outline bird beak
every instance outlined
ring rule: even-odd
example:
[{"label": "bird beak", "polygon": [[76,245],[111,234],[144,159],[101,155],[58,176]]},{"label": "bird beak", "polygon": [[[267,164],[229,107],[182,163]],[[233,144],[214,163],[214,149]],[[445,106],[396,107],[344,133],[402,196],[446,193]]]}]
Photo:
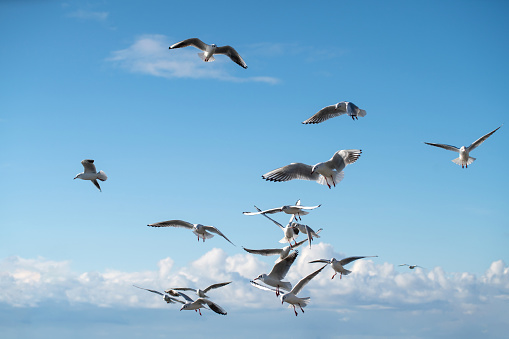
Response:
[{"label": "bird beak", "polygon": [[282,298],[281,301],[282,305],[284,302]]}]

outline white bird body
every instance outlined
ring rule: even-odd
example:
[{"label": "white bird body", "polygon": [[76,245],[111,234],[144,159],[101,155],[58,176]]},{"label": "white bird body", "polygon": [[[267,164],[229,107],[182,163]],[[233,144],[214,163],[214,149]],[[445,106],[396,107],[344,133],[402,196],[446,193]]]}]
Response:
[{"label": "white bird body", "polygon": [[345,265],[352,262],[353,261],[364,258],[369,257],[378,257],[376,256],[358,256],[354,257],[349,257],[339,260],[334,259],[336,258],[326,259],[321,259],[312,261],[309,263],[326,263],[330,265],[333,269],[335,272],[331,279],[335,277],[337,273],[340,273],[340,280],[342,277],[342,275],[347,275],[351,273],[352,271],[345,269],[344,266]]},{"label": "white bird body", "polygon": [[311,117],[303,122],[303,124],[315,124],[320,123],[331,118],[345,114],[349,116],[354,120],[358,119],[359,116],[362,117],[366,116],[366,111],[358,107],[354,104],[346,101],[342,101],[334,105],[327,106],[323,108]]},{"label": "white bird body", "polygon": [[459,153],[459,157],[452,160],[452,162],[456,163],[464,168],[468,168],[468,165],[472,164],[477,158],[470,157],[469,153],[480,145],[490,136],[498,130],[502,125],[483,136],[475,141],[470,145],[468,147],[462,146],[459,148],[450,145],[444,144],[431,143],[425,142],[425,144],[441,148]]},{"label": "white bird body", "polygon": [[89,159],[85,159],[81,161],[81,163],[84,167],[84,171],[78,174],[73,178],[76,179],[89,180],[101,191],[102,191],[99,184],[97,180],[106,181],[108,178],[105,173],[101,170],[98,173],[94,164],[94,160]]},{"label": "white bird body", "polygon": [[169,227],[186,228],[191,230],[198,238],[198,242],[200,239],[200,235],[204,242],[206,238],[207,240],[215,236],[208,232],[212,232],[221,236],[233,245],[235,246],[226,236],[213,226],[208,226],[200,224],[192,224],[188,222],[180,220],[168,220],[170,221],[165,221],[147,225],[151,227]]},{"label": "white bird body", "polygon": [[351,149],[349,150],[340,150],[335,153],[332,158],[327,161],[318,163],[313,166],[301,163],[293,163],[271,171],[261,176],[266,180],[279,182],[297,179],[316,181],[318,184],[326,185],[330,188],[329,180],[334,187],[345,177],[343,171],[346,165],[356,162],[363,151],[355,149]]},{"label": "white bird body", "polygon": [[181,292],[177,293],[186,299],[186,302],[180,302],[184,304],[179,311],[186,310],[192,310],[199,311],[200,316],[202,315],[200,309],[203,308],[207,308],[217,313],[222,315],[226,315],[228,313],[224,309],[217,304],[205,298],[199,298],[195,300],[192,299],[188,296]]},{"label": "white bird body", "polygon": [[230,46],[218,46],[214,44],[209,45],[197,38],[190,38],[176,43],[169,47],[169,49],[184,48],[182,47],[192,46],[197,48],[203,51],[198,54],[201,59],[206,62],[210,62],[215,60],[213,54],[223,54],[228,56],[229,58],[240,66],[246,69],[247,65],[242,58],[234,48]]}]

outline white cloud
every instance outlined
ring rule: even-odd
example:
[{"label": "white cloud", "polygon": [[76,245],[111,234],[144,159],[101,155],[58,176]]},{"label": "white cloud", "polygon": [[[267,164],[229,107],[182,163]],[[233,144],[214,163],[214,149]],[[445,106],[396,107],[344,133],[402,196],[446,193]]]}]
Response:
[{"label": "white cloud", "polygon": [[226,57],[222,58],[218,56],[213,66],[200,60],[197,56],[198,50],[193,47],[169,51],[170,39],[163,35],[144,35],[137,38],[132,45],[125,49],[112,52],[110,57],[107,60],[133,73],[138,73],[167,78],[205,78],[216,79],[235,82],[263,82],[273,84],[279,82],[276,78],[265,76],[254,76],[238,77],[230,74],[227,70],[230,67],[239,67],[233,63]]}]

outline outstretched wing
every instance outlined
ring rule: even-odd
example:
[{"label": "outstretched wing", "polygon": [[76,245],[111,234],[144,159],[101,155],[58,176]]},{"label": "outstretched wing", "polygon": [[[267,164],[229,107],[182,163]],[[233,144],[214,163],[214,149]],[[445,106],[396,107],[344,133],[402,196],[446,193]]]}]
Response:
[{"label": "outstretched wing", "polygon": [[275,292],[276,292],[276,289],[274,289],[270,287],[259,284],[254,281],[251,280],[250,282],[253,286],[262,290],[270,291]]},{"label": "outstretched wing", "polygon": [[182,47],[192,46],[204,51],[205,51],[208,45],[201,41],[200,39],[196,38],[190,38],[176,43],[169,47],[169,49],[184,48]]},{"label": "outstretched wing", "polygon": [[313,115],[313,116],[302,122],[304,124],[315,124],[320,123],[334,117],[336,117],[346,113],[346,106],[340,104],[336,110],[337,105],[335,104],[336,105],[331,105],[323,108],[319,111]]},{"label": "outstretched wing", "polygon": [[168,221],[164,221],[152,224],[147,225],[147,226],[154,227],[172,227],[183,228],[192,229],[194,228],[193,224],[190,223],[185,221],[179,220],[170,220]]},{"label": "outstretched wing", "polygon": [[425,144],[433,146],[442,148],[448,150],[456,152],[460,153],[459,152],[459,148],[456,147],[451,145],[444,144],[430,143],[424,142]]},{"label": "outstretched wing", "polygon": [[271,271],[268,275],[268,276],[281,280],[285,277],[294,261],[295,261],[299,251],[295,251],[274,265]]},{"label": "outstretched wing", "polygon": [[263,175],[262,174],[262,178],[269,181],[281,182],[296,179],[316,181],[318,180],[320,176],[317,172],[311,173],[312,169],[312,166],[306,164],[300,163],[293,163],[271,171]]},{"label": "outstretched wing", "polygon": [[189,302],[191,302],[191,303],[195,301],[192,299],[184,293],[180,292],[176,292],[186,300]]},{"label": "outstretched wing", "polygon": [[91,180],[94,185],[102,192],[102,191],[98,182],[96,179],[92,179],[94,180]]},{"label": "outstretched wing", "polygon": [[231,283],[232,282],[225,282],[221,283],[217,283],[209,286],[202,291],[205,293],[206,293],[210,290],[212,289],[216,289],[222,287]]},{"label": "outstretched wing", "polygon": [[308,263],[324,263],[329,264],[332,262],[328,259],[319,259],[317,260],[311,261]]},{"label": "outstretched wing", "polygon": [[[279,255],[281,254],[283,250],[281,249],[264,249],[256,250],[244,248],[242,248],[246,251],[253,254],[263,255],[264,256]],[[296,245],[293,246],[296,247]]]},{"label": "outstretched wing", "polygon": [[[270,220],[278,226],[283,230],[284,230],[284,228],[280,223],[269,217],[265,214],[261,214]],[[254,206],[260,213],[261,211],[257,206]]]},{"label": "outstretched wing", "polygon": [[226,315],[227,313],[224,309],[217,304],[207,299],[203,298],[199,298],[195,301],[203,305],[207,305],[211,310],[217,313],[222,315]]},{"label": "outstretched wing", "polygon": [[233,245],[235,246],[225,235],[216,228],[213,226],[202,226],[208,231],[217,234],[221,236]]},{"label": "outstretched wing", "polygon": [[229,46],[221,46],[216,48],[214,54],[223,54],[227,55],[230,59],[245,69],[247,69],[247,65],[239,54],[233,47]]},{"label": "outstretched wing", "polygon": [[164,294],[158,291],[144,288],[134,285],[133,285],[134,287],[148,291],[153,293],[160,294],[158,295],[164,296]]},{"label": "outstretched wing", "polygon": [[82,166],[83,164],[84,169],[84,173],[97,173],[96,168],[94,164],[94,160],[89,159],[85,159],[81,161]]},{"label": "outstretched wing", "polygon": [[362,150],[358,149],[350,149],[348,150],[343,150],[337,151],[331,159],[333,165],[336,170],[339,171],[343,170],[346,165],[352,164],[357,161],[360,156],[361,156]]},{"label": "outstretched wing", "polygon": [[343,266],[356,260],[369,257],[379,257],[377,256],[357,256],[353,257],[348,257],[343,259],[338,262]]},{"label": "outstretched wing", "polygon": [[324,265],[319,269],[314,272],[303,278],[295,285],[291,291],[294,295],[297,295],[308,282],[312,279],[326,267],[328,265]]},{"label": "outstretched wing", "polygon": [[472,143],[468,148],[468,150],[469,152],[476,148],[481,144],[490,136],[498,130],[503,125],[499,126],[499,127],[483,136]]},{"label": "outstretched wing", "polygon": [[265,211],[251,212],[243,212],[244,215],[250,215],[267,214],[273,214],[279,212],[281,212],[281,208],[272,208],[274,209],[263,210]]}]

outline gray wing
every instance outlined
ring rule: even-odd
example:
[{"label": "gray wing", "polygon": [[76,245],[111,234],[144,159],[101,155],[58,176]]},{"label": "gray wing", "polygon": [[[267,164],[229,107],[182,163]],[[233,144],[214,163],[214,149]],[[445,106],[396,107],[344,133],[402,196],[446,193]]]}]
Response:
[{"label": "gray wing", "polygon": [[[261,214],[270,220],[278,226],[283,230],[284,230],[284,228],[280,223],[269,217],[265,214]],[[254,206],[260,213],[261,211],[257,206]]]},{"label": "gray wing", "polygon": [[483,136],[472,143],[468,148],[468,150],[469,152],[476,148],[481,144],[490,136],[498,130],[502,125],[500,126],[494,130]]},{"label": "gray wing", "polygon": [[134,285],[133,285],[134,287],[148,291],[154,293],[158,294],[162,296],[163,296],[165,295],[161,292],[154,290],[144,288]]},{"label": "gray wing", "polygon": [[180,292],[176,292],[186,300],[189,302],[194,302],[194,300],[192,299],[184,293]]},{"label": "gray wing", "polygon": [[340,106],[336,109],[336,105],[331,105],[321,109],[321,110],[314,114],[314,115],[301,123],[306,124],[315,124],[320,123],[334,117],[336,117],[346,113],[346,109],[344,107]]},{"label": "gray wing", "polygon": [[[281,249],[263,249],[257,250],[242,248],[246,251],[250,253],[255,254],[266,256],[275,255],[279,255],[281,254],[283,250]],[[295,247],[297,246],[292,246]]]},{"label": "gray wing", "polygon": [[282,260],[275,264],[271,271],[268,275],[279,280],[281,280],[285,277],[294,261],[295,261],[298,254],[297,250]]},{"label": "gray wing", "polygon": [[152,224],[147,225],[147,226],[154,227],[174,227],[192,229],[194,228],[193,224],[190,223],[185,221],[179,220],[170,220],[168,221],[164,221]]},{"label": "gray wing", "polygon": [[203,305],[206,304],[210,309],[216,313],[223,315],[226,315],[227,313],[224,309],[217,304],[207,299],[203,298],[199,298],[195,301]]},{"label": "gray wing", "polygon": [[297,295],[308,282],[312,279],[326,267],[328,265],[324,265],[324,266],[314,272],[303,278],[295,285],[291,291],[294,295]]},{"label": "gray wing", "polygon": [[102,191],[98,182],[96,179],[92,179],[94,180],[91,180],[94,185],[102,192]]},{"label": "gray wing", "polygon": [[294,249],[300,246],[306,242],[307,241],[309,240],[307,238],[303,240],[298,242],[294,245],[293,244],[292,249]]},{"label": "gray wing", "polygon": [[451,145],[444,144],[430,143],[424,142],[425,144],[433,146],[442,148],[448,150],[456,152],[460,153],[459,152],[459,148],[456,147]]},{"label": "gray wing", "polygon": [[227,55],[230,59],[245,69],[247,69],[247,65],[239,54],[233,47],[229,46],[220,46],[215,49],[214,54],[223,54]]},{"label": "gray wing", "polygon": [[270,288],[270,287],[259,284],[254,281],[251,280],[250,282],[253,286],[262,290],[271,291],[276,292],[276,289]]},{"label": "gray wing", "polygon": [[169,49],[184,48],[182,47],[192,46],[204,51],[205,51],[208,45],[201,41],[200,39],[196,38],[190,38],[176,43],[169,47]]},{"label": "gray wing", "polygon": [[377,256],[357,256],[353,257],[348,257],[343,259],[338,262],[343,266],[356,260],[369,257],[379,257]]},{"label": "gray wing", "polygon": [[170,294],[172,290],[173,291],[192,291],[196,293],[197,290],[193,288],[189,288],[186,287],[182,288],[172,288],[165,291],[165,292]]},{"label": "gray wing", "polygon": [[274,209],[263,210],[265,211],[251,212],[243,212],[244,215],[250,215],[267,214],[273,214],[279,212],[281,212],[281,208],[272,208]]},{"label": "gray wing", "polygon": [[213,226],[203,226],[207,231],[212,232],[221,236],[233,245],[235,246],[225,235],[216,228]]},{"label": "gray wing", "polygon": [[308,263],[325,263],[329,264],[332,262],[328,259],[319,259],[317,260],[311,261]]},{"label": "gray wing", "polygon": [[94,160],[89,159],[85,159],[81,161],[82,166],[83,164],[84,169],[84,173],[97,173],[96,168],[94,164]]},{"label": "gray wing", "polygon": [[334,155],[330,160],[337,171],[339,171],[343,170],[346,165],[352,164],[357,161],[360,156],[362,152],[362,150],[358,149],[350,149],[348,150],[343,150],[337,151]]},{"label": "gray wing", "polygon": [[306,206],[296,205],[291,207],[297,207],[303,210],[310,210],[315,209],[321,206],[321,203],[320,205],[307,207]]},{"label": "gray wing", "polygon": [[217,283],[209,286],[202,291],[205,293],[206,293],[210,290],[212,289],[216,289],[222,287],[231,283],[232,282],[225,282],[221,283]]},{"label": "gray wing", "polygon": [[318,172],[311,173],[312,169],[312,166],[306,164],[300,163],[293,163],[271,171],[263,175],[262,174],[262,178],[268,181],[282,182],[291,180],[296,179],[316,181],[319,180],[320,174],[316,173]]}]

